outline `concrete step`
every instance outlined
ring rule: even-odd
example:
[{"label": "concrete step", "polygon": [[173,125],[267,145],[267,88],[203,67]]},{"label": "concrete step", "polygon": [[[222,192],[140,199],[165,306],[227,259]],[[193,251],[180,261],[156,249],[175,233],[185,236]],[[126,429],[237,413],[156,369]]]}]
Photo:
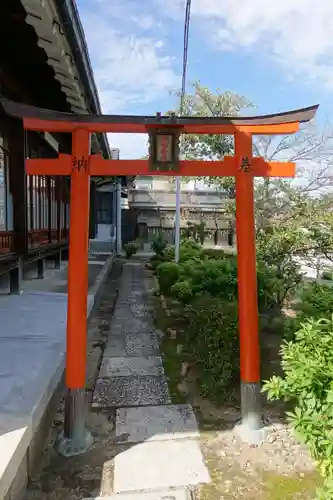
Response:
[{"label": "concrete step", "polygon": [[85,500],[190,500],[191,496],[190,491],[185,489],[165,489],[161,490],[152,492],[143,491],[139,492],[127,493],[122,493],[109,496],[97,497],[93,499],[82,499]]}]

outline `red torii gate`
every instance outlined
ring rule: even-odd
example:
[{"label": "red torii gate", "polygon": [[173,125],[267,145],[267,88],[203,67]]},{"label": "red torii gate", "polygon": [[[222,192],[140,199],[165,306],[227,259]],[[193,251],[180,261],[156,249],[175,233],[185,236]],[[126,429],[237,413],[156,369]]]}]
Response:
[{"label": "red torii gate", "polygon": [[[26,159],[26,172],[30,175],[56,175],[71,176],[70,207],[70,238],[69,249],[66,381],[68,393],[63,445],[59,447],[65,455],[80,453],[86,449],[88,442],[84,418],[86,371],[86,333],[88,277],[89,176],[167,175],[172,176],[234,176],[236,180],[236,219],[238,280],[242,418],[241,432],[245,439],[252,442],[258,441],[261,427],[260,390],[260,350],[258,334],[258,316],[253,183],[254,177],[293,177],[295,173],[295,163],[267,162],[262,158],[252,156],[252,135],[293,134],[299,130],[299,124],[310,120],[315,116],[318,106],[272,115],[249,117],[204,117],[148,116],[90,115],[69,114],[46,110],[1,99],[1,104],[8,115],[23,119],[24,130],[72,133],[72,154],[59,154],[58,159]],[[150,138],[150,160],[107,160],[98,155],[90,155],[90,134],[95,133],[148,133]],[[201,161],[189,160],[179,161],[179,139],[181,134],[226,134],[235,136],[235,157],[225,157],[223,161]]]}]

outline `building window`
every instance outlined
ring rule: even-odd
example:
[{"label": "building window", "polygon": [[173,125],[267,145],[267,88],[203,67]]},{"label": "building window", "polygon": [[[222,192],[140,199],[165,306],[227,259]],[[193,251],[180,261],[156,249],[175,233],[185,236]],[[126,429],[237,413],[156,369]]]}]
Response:
[{"label": "building window", "polygon": [[112,224],[112,217],[113,193],[109,192],[105,192],[97,191],[96,194],[96,202],[97,220],[97,224]]}]

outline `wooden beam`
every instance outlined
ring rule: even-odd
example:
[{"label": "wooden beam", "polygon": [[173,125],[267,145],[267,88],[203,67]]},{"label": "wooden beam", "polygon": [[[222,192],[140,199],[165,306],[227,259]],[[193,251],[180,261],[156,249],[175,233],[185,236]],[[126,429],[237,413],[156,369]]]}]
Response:
[{"label": "wooden beam", "polygon": [[[70,133],[77,129],[84,129],[90,133],[130,133],[128,134],[140,133],[147,134],[150,128],[158,127],[141,123],[91,123],[87,122],[83,123],[67,121],[42,120],[37,118],[24,118],[24,126],[26,130],[56,132],[66,132]],[[192,124],[185,124],[181,126],[181,134],[206,135],[218,134],[221,135],[234,135],[237,131],[246,133],[250,132],[254,135],[286,135],[296,133],[299,129],[299,122],[286,123],[266,125],[254,124],[243,125],[229,124],[206,124],[202,123]]]},{"label": "wooden beam", "polygon": [[[180,161],[180,167],[179,171],[168,171],[170,172],[159,171],[151,172],[148,160],[106,160],[100,155],[93,155],[89,157],[89,163],[87,167],[91,176],[133,176],[140,175],[173,176],[178,175],[186,177],[215,176],[227,177],[236,175],[238,167],[235,157],[225,157],[223,161],[206,161],[188,160]],[[41,174],[46,175],[70,175],[72,172],[72,161],[70,155],[59,155],[59,159],[31,159],[27,160],[27,173],[31,175]],[[289,162],[267,162],[262,158],[252,158],[252,169],[254,177],[282,177],[289,178],[295,176],[296,167],[295,163]]]},{"label": "wooden beam", "polygon": [[26,160],[26,168],[27,174],[32,175],[56,175],[67,176],[72,173],[72,164],[71,155],[59,154],[58,158],[54,159],[35,158]]}]

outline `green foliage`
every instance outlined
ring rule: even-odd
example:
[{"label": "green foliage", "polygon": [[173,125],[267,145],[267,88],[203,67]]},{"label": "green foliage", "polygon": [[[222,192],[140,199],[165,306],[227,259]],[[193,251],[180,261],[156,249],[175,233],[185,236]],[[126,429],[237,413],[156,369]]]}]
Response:
[{"label": "green foliage", "polygon": [[332,281],[333,281],[333,271],[331,270],[326,270],[322,272],[321,277],[323,280]]},{"label": "green foliage", "polygon": [[139,249],[139,244],[138,246],[137,242],[129,242],[124,245],[124,249],[126,257],[126,258],[130,259],[134,254],[136,254]]},{"label": "green foliage", "polygon": [[203,393],[220,401],[222,397],[228,394],[238,380],[239,374],[239,353],[237,327],[237,307],[235,302],[225,303],[207,293],[196,298],[187,309],[188,324],[185,335],[187,345],[186,349],[193,354],[198,364],[200,385]]},{"label": "green foliage", "polygon": [[171,245],[168,245],[165,249],[163,253],[163,258],[165,262],[170,262],[175,260],[175,247]]},{"label": "green foliage", "polygon": [[167,245],[160,255],[156,253],[152,256],[151,260],[151,264],[154,270],[156,270],[159,265],[163,262],[171,262],[175,260],[175,250],[174,246],[168,245]]},{"label": "green foliage", "polygon": [[163,237],[161,233],[159,233],[153,240],[152,244],[152,248],[156,255],[162,255],[165,250],[167,246],[167,244]]},{"label": "green foliage", "polygon": [[333,288],[329,286],[324,285],[314,282],[305,286],[302,291],[300,297],[300,302],[295,306],[297,313],[296,317],[298,325],[308,319],[313,319],[317,320],[321,318],[330,318],[333,311]]},{"label": "green foliage", "polygon": [[163,295],[169,296],[171,292],[172,287],[177,281],[179,277],[180,269],[179,265],[174,262],[165,262],[159,264],[157,268],[157,275],[159,283],[160,291]]},{"label": "green foliage", "polygon": [[203,221],[201,221],[199,225],[199,230],[198,228],[200,244],[202,245],[204,244],[205,234],[205,222]]},{"label": "green foliage", "polygon": [[201,246],[192,238],[185,238],[185,239],[181,241],[180,247],[179,260],[181,263],[186,261],[195,259],[199,260],[200,258]]},{"label": "green foliage", "polygon": [[235,259],[235,255],[233,253],[229,253],[219,249],[211,248],[206,248],[208,249],[203,249],[201,252],[201,257],[206,260],[209,259],[219,260],[224,259],[228,259],[233,260]]},{"label": "green foliage", "polygon": [[237,268],[236,263],[228,260],[210,260],[206,261],[199,261],[195,266],[191,265],[184,266],[181,273],[189,282],[192,289],[192,297],[197,296],[204,293],[208,293],[212,296],[227,300],[234,300],[237,296]]},{"label": "green foliage", "polygon": [[179,281],[174,284],[173,285],[171,289],[171,296],[177,299],[180,303],[184,305],[189,303],[192,300],[193,296],[193,291],[190,280],[182,280],[184,281]]},{"label": "green foliage", "polygon": [[[198,117],[203,116],[233,116],[237,115],[243,110],[253,106],[246,98],[228,91],[221,91],[221,89],[217,89],[215,94],[205,87],[198,81],[192,85],[192,92],[185,95],[183,109],[183,114],[186,116]],[[221,159],[225,155],[233,153],[233,141],[231,136],[225,135],[185,135],[182,147],[182,152],[186,158],[191,159],[195,158],[200,159]]]},{"label": "green foliage", "polygon": [[265,310],[273,309],[276,312],[281,312],[282,308],[294,297],[297,290],[302,282],[302,276],[300,266],[294,259],[294,256],[301,255],[304,247],[305,241],[304,233],[297,228],[291,226],[280,224],[276,224],[272,226],[267,226],[259,231],[257,235],[257,257],[258,265],[259,295],[266,304]]},{"label": "green foliage", "polygon": [[294,340],[284,343],[281,350],[282,362],[282,367],[284,371],[284,377],[273,377],[265,383],[263,389],[267,394],[269,399],[280,399],[293,402],[295,406],[294,411],[287,414],[290,421],[297,435],[308,447],[313,458],[318,462],[320,471],[325,479],[324,490],[318,493],[318,498],[325,499],[331,498],[333,479],[333,443],[332,439],[333,431],[333,316],[328,319],[309,320],[301,325],[295,334]]}]

